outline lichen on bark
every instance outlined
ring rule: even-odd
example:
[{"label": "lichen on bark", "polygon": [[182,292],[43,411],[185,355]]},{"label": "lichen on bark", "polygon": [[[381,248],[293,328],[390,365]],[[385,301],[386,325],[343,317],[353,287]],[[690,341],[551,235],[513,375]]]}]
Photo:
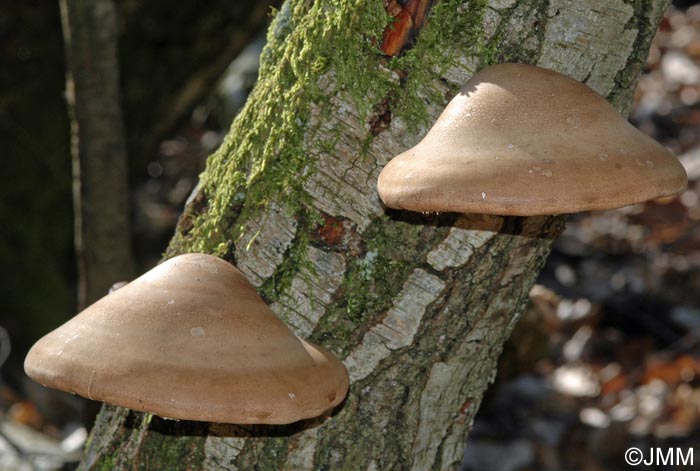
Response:
[{"label": "lichen on bark", "polygon": [[[221,148],[210,158],[197,195],[189,205],[167,255],[193,250],[216,253],[256,276],[256,283],[275,310],[293,329],[330,348],[347,363],[353,379],[347,401],[330,416],[287,426],[255,427],[182,423],[164,425],[163,420],[108,407],[100,415],[82,469],[97,469],[108,460],[117,469],[139,468],[145,458],[177,444],[190,450],[186,458],[168,451],[158,463],[149,460],[148,469],[258,469],[423,470],[454,469],[485,388],[493,377],[497,358],[556,236],[563,228],[563,217],[511,218],[413,214],[383,209],[376,195],[376,178],[380,168],[394,155],[415,144],[449,99],[476,70],[494,62],[519,61],[553,67],[588,82],[625,110],[656,22],[665,1],[542,0],[442,1],[435,3],[414,47],[395,58],[383,57],[377,44],[389,20],[379,0],[330,0],[311,2],[292,0],[278,12],[269,33],[259,83]],[[593,32],[619,31],[602,43]]]}]

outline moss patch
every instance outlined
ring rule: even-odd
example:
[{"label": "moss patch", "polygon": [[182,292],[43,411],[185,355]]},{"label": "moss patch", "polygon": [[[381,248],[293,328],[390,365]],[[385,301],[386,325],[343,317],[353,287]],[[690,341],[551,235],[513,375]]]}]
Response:
[{"label": "moss patch", "polygon": [[[500,21],[495,31],[489,40],[479,49],[479,69],[495,64],[510,62],[526,63],[535,64],[540,55],[542,46],[544,43],[545,27],[548,20],[549,0],[534,0],[530,2],[517,2],[510,7],[499,10]],[[531,28],[527,29],[527,33],[521,36],[513,36],[511,29],[513,23],[524,25],[531,23]]]},{"label": "moss patch", "polygon": [[[362,122],[370,123],[377,106],[391,97],[391,112],[412,129],[431,124],[426,102],[445,103],[444,86],[435,82],[451,67],[466,67],[462,61],[466,50],[477,59],[484,49],[479,33],[488,2],[480,0],[465,5],[459,0],[445,0],[435,4],[415,46],[398,57],[388,59],[382,55],[377,43],[389,18],[380,2],[338,0],[331,2],[287,2],[277,14],[268,34],[268,44],[262,55],[259,82],[221,147],[209,160],[207,169],[202,176],[202,191],[206,195],[207,207],[201,212],[189,212],[186,230],[178,233],[169,252],[200,251],[223,256],[244,232],[246,222],[259,217],[272,199],[283,202],[299,223],[296,237],[274,275],[262,285],[261,293],[269,301],[277,299],[289,286],[293,277],[305,267],[314,275],[306,258],[311,233],[320,220],[304,188],[304,182],[317,170],[312,156],[334,152],[343,127],[339,126],[336,132],[311,128],[334,114],[334,99],[350,104]],[[401,287],[414,261],[405,259],[404,245],[420,239],[420,226],[380,219],[363,235],[368,242],[364,258],[351,260],[341,292],[346,296],[322,321],[321,332],[332,324],[337,345],[329,345],[337,352],[344,351],[367,316],[377,315],[389,308],[386,304]],[[367,144],[374,138],[368,126],[367,135],[357,140],[357,153],[366,155]],[[322,136],[314,142],[308,139],[312,136]]]},{"label": "moss patch", "polygon": [[656,27],[649,22],[648,12],[653,10],[653,3],[649,0],[634,0],[626,2],[633,6],[634,13],[625,26],[625,29],[637,29],[637,34],[632,47],[632,51],[627,60],[625,67],[617,73],[614,80],[615,86],[606,98],[619,110],[626,116],[631,108],[631,97],[634,92],[635,86],[648,55],[648,46],[656,32]]},{"label": "moss patch", "polygon": [[[365,333],[361,326],[369,327],[390,308],[392,302],[419,260],[425,260],[428,251],[447,234],[453,215],[428,217],[417,214],[408,214],[409,219],[393,219],[388,215],[376,220],[362,236],[367,243],[364,255],[351,259],[342,284],[336,295],[339,300],[329,306],[326,315],[322,318],[311,337],[342,357],[347,355],[352,345],[356,344]],[[431,225],[443,226],[435,230]]]},{"label": "moss patch", "polygon": [[[244,109],[234,122],[222,146],[208,161],[207,169],[201,176],[201,191],[207,202],[206,211],[192,211],[171,244],[169,255],[192,250],[224,256],[244,232],[246,222],[258,217],[273,198],[285,203],[298,220],[315,221],[318,216],[303,185],[316,170],[313,155],[334,152],[341,128],[335,133],[310,129],[312,109],[316,123],[333,114],[331,100],[334,96],[352,105],[361,121],[368,122],[378,103],[392,95],[393,115],[401,117],[411,130],[430,123],[425,100],[434,100],[442,104],[446,99],[431,83],[449,68],[457,64],[454,49],[480,51],[478,32],[487,4],[484,0],[473,2],[465,9],[461,1],[449,0],[436,3],[415,46],[400,57],[386,61],[376,43],[389,19],[380,2],[365,0],[339,0],[332,2],[287,2],[277,14],[268,34],[268,43],[261,57],[260,78]],[[300,256],[283,265],[292,268],[303,261],[309,239],[300,237],[289,252]],[[266,295],[276,296],[291,278],[281,273],[266,286]],[[307,135],[320,135],[319,141],[311,143],[304,140]],[[367,150],[358,140],[358,154]],[[397,81],[395,71],[399,72],[403,79]]]},{"label": "moss patch", "polygon": [[208,424],[200,422],[178,421],[164,419],[147,414],[144,418],[144,426],[149,428],[146,433],[147,437],[138,454],[138,461],[142,463],[168,463],[168,469],[174,471],[199,469],[204,459],[204,441],[208,428]]},{"label": "moss patch", "polygon": [[[258,449],[256,453],[247,453],[238,457],[235,464],[241,469],[254,469],[260,471],[277,471],[279,468],[279,463],[284,462],[288,451],[287,443],[285,437],[271,437],[262,444]],[[280,429],[284,429],[283,425]]]},{"label": "moss patch", "polygon": [[391,60],[389,64],[391,69],[404,71],[407,75],[401,89],[396,95],[393,112],[407,123],[410,130],[415,130],[418,126],[430,124],[430,117],[427,110],[426,101],[442,104],[447,100],[440,90],[430,85],[452,67],[463,67],[464,51],[470,51],[474,57],[478,57],[484,45],[481,39],[480,29],[488,3],[484,0],[471,1],[466,8],[462,0],[445,0],[436,3],[431,10],[427,24],[420,33],[415,46],[404,54]]},{"label": "moss patch", "polygon": [[275,300],[290,287],[293,279],[299,273],[305,273],[311,276],[316,276],[313,264],[308,260],[307,251],[310,240],[310,235],[320,223],[320,219],[317,217],[318,213],[310,211],[303,211],[299,216],[297,227],[296,235],[285,254],[282,264],[276,269],[274,274],[264,282],[262,286],[258,290],[263,298],[268,302]]},{"label": "moss patch", "polygon": [[104,456],[97,469],[97,471],[112,471],[115,467],[115,459],[111,456]]},{"label": "moss patch", "polygon": [[[317,108],[330,113],[327,103],[332,93],[349,97],[361,113],[368,114],[374,100],[384,95],[390,84],[385,73],[380,73],[376,59],[378,51],[370,39],[380,34],[387,19],[381,3],[366,0],[354,2],[340,1],[327,3],[287,2],[277,14],[268,34],[268,43],[261,57],[260,78],[244,109],[234,122],[222,146],[208,161],[207,170],[201,175],[202,191],[209,196],[207,212],[193,218],[187,234],[181,234],[173,243],[176,252],[188,250],[222,254],[228,240],[235,240],[242,235],[246,221],[258,216],[274,197],[285,202],[293,214],[309,219],[314,218],[303,184],[315,170],[314,161],[304,149],[304,137],[308,131],[311,108]],[[333,136],[325,136],[321,147],[326,151],[331,151],[336,140]],[[333,83],[333,90],[322,89],[323,82]],[[357,75],[356,70],[367,70],[367,74]],[[337,43],[345,46],[337,49]]]}]

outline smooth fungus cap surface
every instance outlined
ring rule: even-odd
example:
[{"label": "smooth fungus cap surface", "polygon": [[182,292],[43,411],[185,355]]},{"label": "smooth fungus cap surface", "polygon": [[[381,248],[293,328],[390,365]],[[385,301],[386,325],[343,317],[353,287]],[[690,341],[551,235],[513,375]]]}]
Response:
[{"label": "smooth fungus cap surface", "polygon": [[391,160],[380,174],[378,184],[379,195],[387,207],[417,211],[446,211],[508,215],[544,215],[616,208],[682,192],[688,182],[685,171],[676,158],[658,143],[633,127],[601,96],[575,80],[547,69],[521,64],[503,64],[490,67],[474,75],[448,105],[433,127],[419,144]]},{"label": "smooth fungus cap surface", "polygon": [[217,422],[283,424],[319,415],[342,401],[348,389],[347,372],[338,359],[325,350],[299,339],[270,310],[244,276],[233,266],[215,257],[201,254],[187,254],[168,260],[117,291],[103,298],[36,343],[25,360],[25,370],[32,379],[44,385],[94,399],[171,418]]}]

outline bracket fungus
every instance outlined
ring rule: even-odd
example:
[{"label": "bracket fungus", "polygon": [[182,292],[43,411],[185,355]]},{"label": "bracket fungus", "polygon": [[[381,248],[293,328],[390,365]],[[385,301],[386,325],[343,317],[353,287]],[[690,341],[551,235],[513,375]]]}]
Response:
[{"label": "bracket fungus", "polygon": [[675,157],[658,143],[633,127],[602,97],[580,82],[551,70],[525,64],[502,64],[487,68],[474,75],[448,105],[432,128],[420,143],[391,160],[378,176],[378,192],[387,207],[398,209],[524,216],[547,215],[616,208],[679,193],[686,187],[687,179],[684,169]]},{"label": "bracket fungus", "polygon": [[341,362],[329,352],[297,337],[274,315],[242,273],[225,261],[205,254],[186,254],[168,260],[117,291],[104,297],[37,342],[26,356],[25,370],[32,379],[46,386],[78,394],[85,397],[169,418],[241,424],[283,424],[317,416],[339,404],[345,397],[349,382],[347,372]]}]

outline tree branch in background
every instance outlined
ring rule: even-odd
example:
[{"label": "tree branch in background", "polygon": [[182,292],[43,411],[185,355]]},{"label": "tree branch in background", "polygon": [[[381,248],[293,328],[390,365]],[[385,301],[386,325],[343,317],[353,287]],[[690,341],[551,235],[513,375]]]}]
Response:
[{"label": "tree branch in background", "polygon": [[98,0],[87,2],[76,0],[60,0],[60,4],[67,65],[66,90],[71,126],[71,151],[73,163],[73,185],[75,224],[75,245],[79,271],[78,300],[80,309],[104,295],[112,283],[130,277],[133,265],[130,242],[126,152],[121,110],[119,102],[119,74],[116,52],[116,12],[112,0]]}]

